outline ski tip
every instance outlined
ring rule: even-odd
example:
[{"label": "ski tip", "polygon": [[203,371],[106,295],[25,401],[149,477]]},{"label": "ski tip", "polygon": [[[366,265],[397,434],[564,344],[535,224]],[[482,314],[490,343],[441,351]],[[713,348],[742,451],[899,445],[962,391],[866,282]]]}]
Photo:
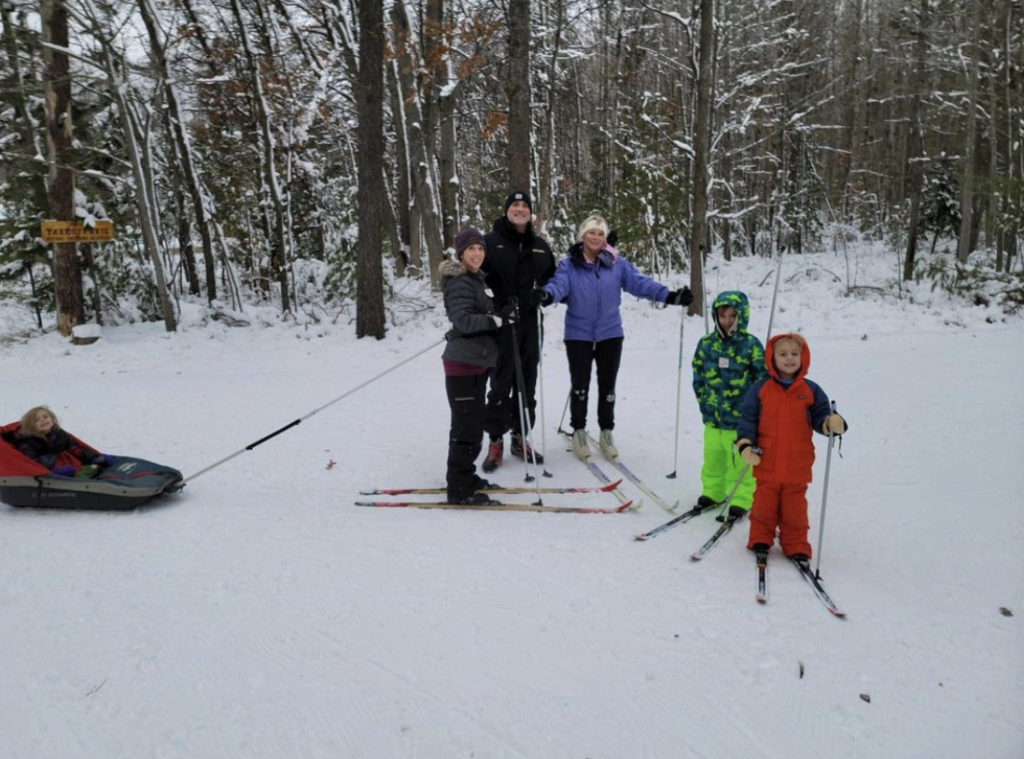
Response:
[{"label": "ski tip", "polygon": [[632,509],[632,501],[627,501],[614,510],[614,513],[621,513]]},{"label": "ski tip", "polygon": [[634,536],[634,540],[637,541],[645,541],[650,537],[645,533],[640,533],[642,534],[637,534]]},{"label": "ski tip", "polygon": [[758,603],[762,605],[766,605],[767,601],[767,598],[763,596],[758,595],[756,599]]},{"label": "ski tip", "polygon": [[599,490],[602,492],[609,492],[616,489],[622,484],[623,481],[622,478],[603,486]]},{"label": "ski tip", "polygon": [[691,554],[690,559],[693,561],[700,561],[703,557],[702,555],[698,553],[693,553],[695,554]]}]

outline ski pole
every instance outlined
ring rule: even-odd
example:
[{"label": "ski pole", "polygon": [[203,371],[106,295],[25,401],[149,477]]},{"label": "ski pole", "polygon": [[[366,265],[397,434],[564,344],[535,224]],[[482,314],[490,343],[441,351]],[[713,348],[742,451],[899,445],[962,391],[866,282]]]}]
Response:
[{"label": "ski pole", "polygon": [[[542,456],[546,462],[547,458],[546,443],[546,430],[544,410],[544,390],[543,367],[543,350],[544,326],[543,313],[541,309],[536,309],[538,320],[538,376],[540,415],[541,438]],[[554,475],[547,471],[546,467],[542,467],[542,474],[546,477],[551,477]]]},{"label": "ski pole", "polygon": [[[824,475],[821,511],[819,529],[819,535],[816,553],[815,578],[820,579],[821,546],[823,541],[823,537],[829,481],[832,452],[836,435],[829,429],[829,442],[827,451],[825,471]],[[831,412],[836,414],[836,404],[834,400],[831,403]]]},{"label": "ski pole", "polygon": [[430,345],[409,357],[313,410],[230,455],[190,476],[182,482],[182,487],[190,481],[216,468],[239,455],[256,447],[302,422],[352,394],[371,384],[386,375],[394,371],[445,342],[445,338]]},{"label": "ski pole", "polygon": [[[518,333],[516,327],[519,316],[518,300],[513,300],[513,316],[510,322],[510,327],[513,346],[513,354],[517,388],[517,395],[520,426],[520,440],[523,447],[523,457],[526,474],[524,478],[526,482],[537,481],[538,504],[542,502],[540,490],[540,484],[536,477],[537,465],[530,434],[530,427],[525,406],[525,383],[522,366],[522,361],[519,351]],[[533,464],[534,474],[530,474],[529,468],[531,459]]]},{"label": "ski pole", "polygon": [[[726,512],[731,503],[731,501],[741,484],[746,474],[751,467],[748,462],[744,467],[732,488],[722,503],[720,508],[719,513],[716,517],[717,521],[721,522],[725,521],[726,516]],[[752,450],[757,453],[761,453],[762,449],[755,447]]]},{"label": "ski pole", "polygon": [[709,321],[708,296],[705,277],[705,266],[703,253],[703,249],[701,246],[701,255],[699,256],[702,305],[701,303],[704,318],[705,330],[706,335],[710,330]]},{"label": "ski pole", "polygon": [[779,251],[775,277],[771,307],[767,333],[765,341],[766,345],[772,333],[772,327],[780,281],[783,256],[783,249],[780,249]]},{"label": "ski pole", "polygon": [[680,327],[679,336],[679,346],[677,372],[677,387],[676,402],[673,468],[672,472],[665,476],[670,479],[675,479],[677,475],[678,452],[679,446],[679,432],[681,397],[681,386],[684,351],[684,329],[686,314],[686,309],[681,309]]},{"label": "ski pole", "polygon": [[563,434],[570,434],[563,429],[563,424],[565,416],[569,407],[572,392],[571,387],[567,394],[566,400],[564,405],[562,414],[558,425],[557,432]]}]

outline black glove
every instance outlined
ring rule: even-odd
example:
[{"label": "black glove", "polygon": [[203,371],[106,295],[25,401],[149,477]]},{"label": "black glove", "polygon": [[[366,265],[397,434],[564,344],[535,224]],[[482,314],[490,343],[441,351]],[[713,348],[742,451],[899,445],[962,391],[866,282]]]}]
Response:
[{"label": "black glove", "polygon": [[509,302],[498,312],[504,323],[509,324],[513,324],[517,321],[518,311],[514,302]]},{"label": "black glove", "polygon": [[693,297],[692,293],[688,287],[685,286],[670,293],[665,302],[668,305],[688,306],[692,303]]},{"label": "black glove", "polygon": [[553,296],[546,291],[540,288],[537,288],[531,291],[529,298],[532,307],[536,308],[540,306],[547,306],[553,302]]}]

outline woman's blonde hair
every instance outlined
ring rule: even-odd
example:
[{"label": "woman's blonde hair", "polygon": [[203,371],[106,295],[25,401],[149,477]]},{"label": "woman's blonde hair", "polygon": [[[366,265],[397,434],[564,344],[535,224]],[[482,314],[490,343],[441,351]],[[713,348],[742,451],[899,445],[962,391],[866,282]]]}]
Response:
[{"label": "woman's blonde hair", "polygon": [[48,412],[54,423],[54,429],[59,428],[59,422],[57,417],[53,411],[47,406],[37,406],[32,408],[23,415],[20,422],[20,431],[22,435],[40,437],[45,437],[36,429],[35,422],[36,415],[41,411]]}]

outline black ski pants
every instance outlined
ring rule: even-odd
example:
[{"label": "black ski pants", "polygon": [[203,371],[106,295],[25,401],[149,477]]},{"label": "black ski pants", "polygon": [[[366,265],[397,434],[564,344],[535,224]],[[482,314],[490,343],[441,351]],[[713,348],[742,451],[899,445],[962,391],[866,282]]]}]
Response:
[{"label": "black ski pants", "polygon": [[536,416],[536,399],[535,395],[539,360],[538,324],[536,318],[524,320],[514,325],[503,325],[499,339],[499,360],[491,376],[486,409],[485,428],[491,439],[498,439],[511,429],[516,434],[520,434],[519,396],[515,362],[517,352],[522,365],[524,392],[524,407],[528,417],[529,427],[533,428]]},{"label": "black ski pants", "polygon": [[596,342],[575,340],[566,340],[565,345],[569,366],[571,386],[570,407],[570,420],[573,430],[585,428],[587,415],[592,366],[596,362],[597,372],[598,398],[597,413],[600,430],[614,430],[615,384],[622,354],[623,338],[619,337]]},{"label": "black ski pants", "polygon": [[475,462],[482,448],[485,395],[488,372],[471,375],[446,375],[445,385],[451,413],[447,466],[447,494],[450,501],[458,501],[472,494],[476,489]]}]

